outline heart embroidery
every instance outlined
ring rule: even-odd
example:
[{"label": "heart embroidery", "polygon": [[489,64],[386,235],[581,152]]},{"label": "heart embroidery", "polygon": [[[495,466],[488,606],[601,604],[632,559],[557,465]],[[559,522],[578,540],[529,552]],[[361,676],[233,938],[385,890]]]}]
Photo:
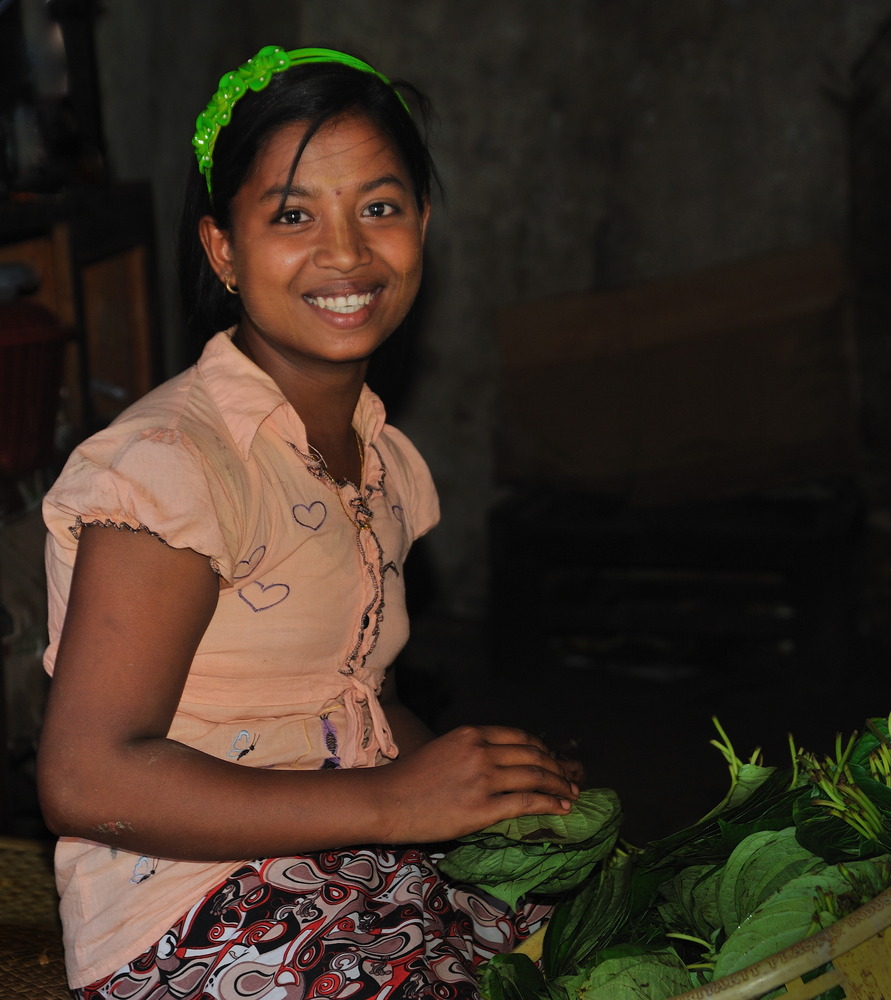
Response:
[{"label": "heart embroidery", "polygon": [[327,516],[327,510],[325,504],[321,501],[315,501],[309,505],[297,504],[291,509],[296,522],[316,532],[325,521]]},{"label": "heart embroidery", "polygon": [[[237,591],[240,597],[253,611],[257,612],[270,609],[283,601],[289,596],[290,590],[289,586],[285,584],[273,584],[264,586],[258,580]],[[252,598],[246,597],[246,591],[252,591]]]},{"label": "heart embroidery", "polygon": [[236,565],[233,578],[237,580],[247,577],[260,561],[265,553],[266,549],[266,545],[261,545],[253,551],[247,559],[239,561]]}]

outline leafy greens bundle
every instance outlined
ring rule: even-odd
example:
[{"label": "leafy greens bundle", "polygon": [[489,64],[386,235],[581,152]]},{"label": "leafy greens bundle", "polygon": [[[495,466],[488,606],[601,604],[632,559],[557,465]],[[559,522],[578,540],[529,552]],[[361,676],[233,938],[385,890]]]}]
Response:
[{"label": "leafy greens bundle", "polygon": [[515,908],[520,898],[528,894],[549,895],[572,889],[586,880],[597,864],[612,852],[618,836],[621,811],[617,794],[608,788],[583,791],[568,815],[525,816],[495,824],[478,833],[463,837],[439,864],[440,870],[453,879],[472,883]]},{"label": "leafy greens bundle", "polygon": [[615,793],[602,789],[583,792],[574,810],[566,817],[521,817],[466,838],[439,863],[446,875],[477,885],[514,906],[526,895],[562,893],[545,928],[538,964],[525,951],[496,957],[481,967],[480,988],[488,1000],[664,1000],[751,965],[830,925],[891,886],[891,742],[888,719],[872,718],[844,744],[839,736],[834,755],[821,759],[792,745],[792,765],[784,770],[762,765],[760,750],[741,762],[717,721],[720,740],[712,740],[728,762],[731,786],[723,801],[696,824],[640,849],[618,845],[620,807]]}]

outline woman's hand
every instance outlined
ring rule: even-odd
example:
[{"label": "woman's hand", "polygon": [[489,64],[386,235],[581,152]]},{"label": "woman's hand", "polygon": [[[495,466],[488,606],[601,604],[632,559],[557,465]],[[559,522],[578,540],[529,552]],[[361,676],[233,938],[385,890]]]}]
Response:
[{"label": "woman's hand", "polygon": [[566,775],[562,764],[553,758],[541,741],[520,730],[498,726],[464,726],[427,743],[405,758],[375,770],[393,823],[386,842],[417,843],[444,841],[473,832],[502,820],[528,814],[568,813],[579,789]]}]

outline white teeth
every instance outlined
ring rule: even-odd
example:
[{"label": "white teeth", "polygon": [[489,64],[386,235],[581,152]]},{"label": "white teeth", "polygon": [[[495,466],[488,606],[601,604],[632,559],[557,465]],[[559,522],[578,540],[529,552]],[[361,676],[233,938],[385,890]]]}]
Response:
[{"label": "white teeth", "polygon": [[315,297],[307,296],[307,301],[316,306],[330,311],[342,314],[348,314],[356,312],[368,305],[374,296],[373,291],[362,295],[352,294],[345,296],[341,295],[334,297]]}]

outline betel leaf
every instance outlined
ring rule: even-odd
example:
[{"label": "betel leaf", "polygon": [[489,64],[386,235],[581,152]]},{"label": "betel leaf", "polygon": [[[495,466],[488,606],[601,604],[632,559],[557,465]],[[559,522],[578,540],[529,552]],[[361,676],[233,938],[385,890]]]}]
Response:
[{"label": "betel leaf", "polygon": [[840,916],[846,915],[877,896],[891,885],[891,853],[872,858],[844,863],[838,866],[851,886],[851,890],[835,901]]},{"label": "betel leaf", "polygon": [[478,887],[515,908],[522,897],[528,894],[552,894],[570,890],[587,879],[597,864],[611,853],[618,835],[621,811],[616,793],[608,789],[590,789],[582,792],[570,813],[564,816],[534,816],[504,821],[475,834],[460,838],[438,863],[440,870],[451,879],[468,883]]},{"label": "betel leaf", "polygon": [[824,859],[827,863],[873,857],[883,853],[891,848],[891,844],[871,836],[865,836],[860,830],[825,806],[818,794],[801,799],[796,803],[794,813],[797,839],[803,847]]},{"label": "betel leaf", "polygon": [[734,773],[730,788],[722,801],[700,821],[705,822],[731,809],[740,806],[748,800],[750,796],[776,773],[776,767],[768,767],[753,763],[742,763]]},{"label": "betel leaf", "polygon": [[717,900],[717,890],[722,870],[720,866],[709,864],[705,865],[692,865],[684,868],[660,887],[658,909],[665,926],[673,931],[702,938],[709,938],[716,928],[721,926]]},{"label": "betel leaf", "polygon": [[677,870],[687,864],[723,863],[737,844],[757,830],[777,830],[792,825],[793,804],[806,793],[799,789],[790,789],[790,776],[788,772],[773,771],[756,787],[752,788],[744,800],[733,807],[726,807],[721,811],[714,810],[704,819],[669,836],[648,845],[645,854],[639,861],[647,868],[671,867]]},{"label": "betel leaf", "polygon": [[479,832],[460,838],[464,842],[483,840],[491,841],[496,834],[509,840],[533,844],[580,844],[593,839],[600,839],[603,831],[619,819],[621,811],[617,794],[611,789],[588,789],[581,792],[568,814],[526,815],[496,823]]},{"label": "betel leaf", "polygon": [[[541,983],[517,970],[498,978],[488,1000],[663,1000],[750,965],[836,921],[885,889],[891,879],[891,855],[876,856],[891,825],[891,743],[886,744],[887,723],[880,719],[866,740],[838,744],[836,764],[828,757],[825,764],[799,750],[792,768],[784,772],[761,767],[754,754],[748,765],[738,760],[725,737],[723,748],[731,766],[732,790],[714,810],[696,824],[639,850],[632,848],[606,855],[589,877],[557,903],[545,934],[542,958],[545,992],[540,992]],[[589,843],[586,839],[560,845],[538,838],[543,825],[536,816],[519,835],[533,838],[520,842],[529,874],[540,873],[546,858],[559,846],[569,875],[577,861],[571,854]],[[851,804],[865,809],[861,830],[874,835],[866,838],[812,799],[824,796],[839,815]],[[829,865],[808,846],[808,838],[827,841],[844,862]],[[476,839],[478,847],[499,850],[502,834],[484,830]],[[715,957],[714,973],[684,970],[682,956],[695,963]],[[802,842],[792,827],[797,819],[806,827]]]},{"label": "betel leaf", "polygon": [[714,970],[714,979],[736,972],[802,940],[834,922],[838,915],[826,906],[826,897],[840,895],[852,887],[838,866],[826,866],[820,870],[807,873],[791,880],[754,911],[726,940],[717,955]]},{"label": "betel leaf", "polygon": [[612,942],[627,920],[631,901],[629,889],[633,873],[633,861],[628,855],[618,853],[601,870],[583,884],[579,889],[556,904],[546,929],[542,958],[543,967],[547,977],[560,977],[582,968],[592,955]]},{"label": "betel leaf", "polygon": [[635,945],[620,945],[602,952],[576,994],[580,1000],[665,1000],[692,989],[693,983],[689,971],[674,950],[669,947],[651,950]]},{"label": "betel leaf", "polygon": [[478,974],[478,984],[481,995],[487,1000],[549,1000],[550,991],[543,974],[527,955],[511,953],[494,956],[480,967]]},{"label": "betel leaf", "polygon": [[551,995],[551,1000],[579,1000],[579,992],[587,978],[584,973],[563,975],[556,978],[547,980]]},{"label": "betel leaf", "polygon": [[788,827],[779,831],[763,831],[750,835],[735,848],[721,871],[717,886],[717,904],[721,924],[728,936],[775,891],[800,874],[825,867],[825,861],[799,844],[794,827]]},{"label": "betel leaf", "polygon": [[891,734],[889,734],[889,718],[872,718],[867,720],[866,730],[857,738],[850,757],[850,765],[868,767],[869,756],[881,747],[882,743],[887,746],[891,745]]},{"label": "betel leaf", "polygon": [[481,847],[475,844],[460,844],[448,853],[439,863],[440,870],[453,880],[471,884],[506,902],[515,910],[520,899],[529,893],[548,894],[572,888],[589,875],[599,859],[597,852],[562,850],[543,855],[525,853],[520,845],[515,844],[498,848]]},{"label": "betel leaf", "polygon": [[880,821],[876,826],[879,831],[877,839],[884,841],[891,833],[891,787],[873,777],[868,768],[852,764],[849,768],[853,782],[859,788],[875,807]]}]

